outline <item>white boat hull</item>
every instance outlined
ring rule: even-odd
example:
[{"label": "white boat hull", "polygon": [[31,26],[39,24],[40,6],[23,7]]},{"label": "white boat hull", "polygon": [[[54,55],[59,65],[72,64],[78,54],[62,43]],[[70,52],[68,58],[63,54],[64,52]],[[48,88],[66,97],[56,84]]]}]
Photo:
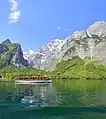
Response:
[{"label": "white boat hull", "polygon": [[15,80],[16,83],[52,83],[52,80]]}]

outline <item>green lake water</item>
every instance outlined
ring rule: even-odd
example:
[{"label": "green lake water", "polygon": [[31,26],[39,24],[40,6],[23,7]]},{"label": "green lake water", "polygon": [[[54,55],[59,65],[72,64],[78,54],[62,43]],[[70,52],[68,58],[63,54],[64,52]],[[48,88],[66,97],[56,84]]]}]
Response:
[{"label": "green lake water", "polygon": [[0,119],[95,119],[93,118],[100,119],[106,119],[106,81],[96,80],[54,80],[52,84],[24,84],[4,83],[0,83]]}]

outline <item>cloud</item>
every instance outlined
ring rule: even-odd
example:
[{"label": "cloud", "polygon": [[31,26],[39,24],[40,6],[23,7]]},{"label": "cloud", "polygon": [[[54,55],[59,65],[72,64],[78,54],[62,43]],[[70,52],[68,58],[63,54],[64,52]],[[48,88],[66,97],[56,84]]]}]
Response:
[{"label": "cloud", "polygon": [[57,26],[57,30],[60,30],[61,29],[60,26]]},{"label": "cloud", "polygon": [[9,23],[15,23],[19,21],[21,14],[20,10],[19,9],[19,0],[9,0],[10,4],[10,10],[9,19]]},{"label": "cloud", "polygon": [[68,31],[68,29],[65,29],[65,31]]}]

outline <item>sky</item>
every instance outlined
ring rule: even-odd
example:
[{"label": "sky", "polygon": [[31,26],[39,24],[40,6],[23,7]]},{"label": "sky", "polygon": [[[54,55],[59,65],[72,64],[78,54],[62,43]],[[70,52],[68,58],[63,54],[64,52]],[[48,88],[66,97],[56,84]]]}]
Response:
[{"label": "sky", "polygon": [[0,0],[0,42],[1,42],[7,38],[10,38],[12,42],[17,42],[22,45],[23,50],[25,51],[32,50],[36,50],[38,49],[52,40],[57,38],[62,39],[70,35],[76,30],[81,30],[86,29],[92,24],[96,21],[106,21],[106,0]]}]

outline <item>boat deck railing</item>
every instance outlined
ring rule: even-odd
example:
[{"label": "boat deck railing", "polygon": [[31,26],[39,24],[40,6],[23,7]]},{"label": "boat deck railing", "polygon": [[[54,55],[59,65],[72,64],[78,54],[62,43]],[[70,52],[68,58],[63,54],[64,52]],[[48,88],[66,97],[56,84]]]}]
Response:
[{"label": "boat deck railing", "polygon": [[51,78],[50,77],[40,76],[21,76],[23,77],[18,77],[15,79],[22,80],[33,80],[31,79],[36,80],[50,80]]}]

